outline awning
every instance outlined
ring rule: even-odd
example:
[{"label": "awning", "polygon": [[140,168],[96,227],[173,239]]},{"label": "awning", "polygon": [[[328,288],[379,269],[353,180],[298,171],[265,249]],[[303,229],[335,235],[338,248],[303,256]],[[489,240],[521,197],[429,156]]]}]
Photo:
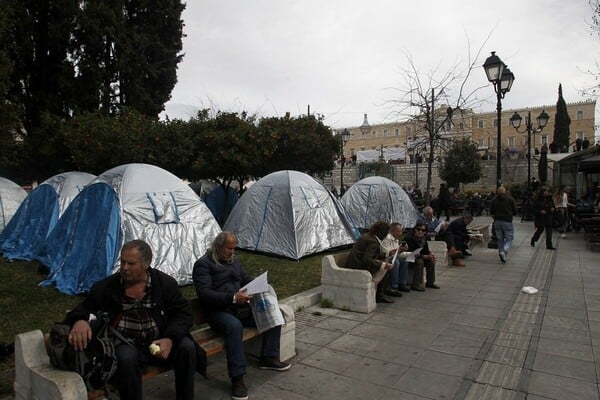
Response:
[{"label": "awning", "polygon": [[579,163],[579,167],[578,171],[580,172],[593,173],[600,173],[600,155],[595,156],[582,161]]}]

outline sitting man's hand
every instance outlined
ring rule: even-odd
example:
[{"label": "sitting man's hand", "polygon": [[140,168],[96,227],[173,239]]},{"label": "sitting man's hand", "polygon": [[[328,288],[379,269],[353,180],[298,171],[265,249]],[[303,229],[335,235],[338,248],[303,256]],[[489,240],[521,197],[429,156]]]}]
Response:
[{"label": "sitting man's hand", "polygon": [[154,343],[160,347],[160,351],[157,353],[153,355],[156,357],[162,359],[167,359],[169,356],[172,349],[173,344],[172,339],[168,338],[164,338],[153,341],[153,345]]},{"label": "sitting man's hand", "polygon": [[247,290],[248,289],[244,289],[239,291],[235,294],[235,304],[243,304],[249,302],[252,298],[253,297],[246,294]]},{"label": "sitting man's hand", "polygon": [[92,337],[92,331],[87,321],[83,320],[78,320],[73,325],[69,334],[68,339],[70,345],[76,350],[84,350],[87,346]]},{"label": "sitting man's hand", "polygon": [[387,270],[389,270],[393,269],[394,265],[390,263],[385,263],[384,269],[385,268]]}]

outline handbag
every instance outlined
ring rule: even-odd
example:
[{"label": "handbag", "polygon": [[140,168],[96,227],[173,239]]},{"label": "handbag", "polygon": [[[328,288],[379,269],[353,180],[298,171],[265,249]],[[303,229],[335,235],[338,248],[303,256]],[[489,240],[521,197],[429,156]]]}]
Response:
[{"label": "handbag", "polygon": [[110,325],[107,313],[101,313],[90,324],[93,335],[86,348],[77,352],[67,341],[71,326],[60,323],[54,324],[50,332],[50,346],[49,357],[53,366],[60,369],[77,372],[83,379],[88,390],[95,390],[103,387],[114,375],[117,369],[117,359],[115,347],[124,343],[133,347],[133,344]]}]

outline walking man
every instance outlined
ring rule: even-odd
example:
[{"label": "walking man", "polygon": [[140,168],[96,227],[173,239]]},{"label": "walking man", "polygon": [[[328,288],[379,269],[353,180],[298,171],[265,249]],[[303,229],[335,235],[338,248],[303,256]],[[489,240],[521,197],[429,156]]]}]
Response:
[{"label": "walking man", "polygon": [[506,262],[507,255],[512,245],[514,234],[514,227],[512,221],[513,217],[516,213],[516,205],[514,199],[510,196],[509,196],[505,187],[500,186],[497,190],[497,194],[491,202],[490,207],[490,214],[493,218],[494,221],[493,226],[497,239],[499,256],[502,263]]}]

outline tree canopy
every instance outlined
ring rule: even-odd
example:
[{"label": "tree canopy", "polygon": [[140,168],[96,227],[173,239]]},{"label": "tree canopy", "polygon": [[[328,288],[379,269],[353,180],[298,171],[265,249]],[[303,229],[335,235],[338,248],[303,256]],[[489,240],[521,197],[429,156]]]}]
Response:
[{"label": "tree canopy", "polygon": [[462,184],[466,184],[475,182],[481,178],[482,174],[481,156],[478,152],[477,145],[470,141],[470,139],[465,137],[458,141],[455,141],[444,159],[444,162],[440,164],[440,178],[447,182],[449,186],[457,188]]},{"label": "tree canopy", "polygon": [[558,101],[557,99],[554,129],[553,142],[549,148],[555,152],[567,152],[570,144],[570,126],[571,120],[568,114],[567,106],[562,94],[562,85],[559,83],[558,92]]}]

